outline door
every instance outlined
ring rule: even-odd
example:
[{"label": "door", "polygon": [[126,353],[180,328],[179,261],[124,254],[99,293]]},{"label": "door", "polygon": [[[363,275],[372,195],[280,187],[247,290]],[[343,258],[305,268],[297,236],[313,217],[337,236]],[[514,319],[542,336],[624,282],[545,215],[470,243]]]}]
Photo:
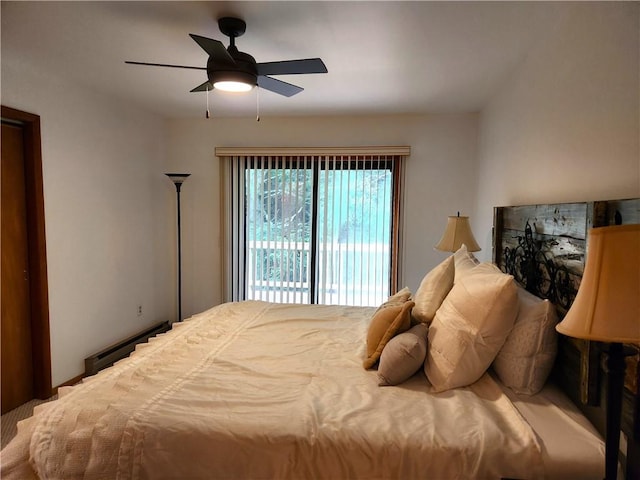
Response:
[{"label": "door", "polygon": [[33,370],[31,336],[31,323],[28,274],[29,270],[27,226],[26,191],[24,162],[23,127],[3,123],[1,133],[2,137],[1,160],[1,280],[2,284],[1,307],[1,356],[2,366],[1,389],[2,394],[1,405],[3,414],[33,398]]},{"label": "door", "polygon": [[1,410],[2,414],[34,398],[48,398],[51,394],[51,373],[45,240],[39,117],[2,106],[0,190],[0,253],[1,275],[0,312]]},{"label": "door", "polygon": [[232,243],[241,249],[233,258],[239,265],[232,270],[238,272],[239,298],[291,303],[310,303],[372,306],[379,305],[390,295],[398,256],[395,246],[399,232],[397,225],[400,197],[398,191],[401,157],[394,155],[335,155],[286,156],[237,156],[233,163],[235,191],[242,192],[231,207],[238,236]]}]

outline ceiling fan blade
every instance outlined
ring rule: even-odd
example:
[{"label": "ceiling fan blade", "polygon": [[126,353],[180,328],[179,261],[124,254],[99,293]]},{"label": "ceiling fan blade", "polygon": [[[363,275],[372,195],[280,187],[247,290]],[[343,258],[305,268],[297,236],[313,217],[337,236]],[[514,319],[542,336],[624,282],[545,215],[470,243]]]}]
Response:
[{"label": "ceiling fan blade", "polygon": [[207,81],[189,91],[192,92],[202,92],[211,91],[213,90],[213,86],[208,80]]},{"label": "ceiling fan blade", "polygon": [[272,78],[267,76],[259,75],[257,81],[258,86],[265,89],[284,96],[290,97],[304,90],[303,88],[295,85]]},{"label": "ceiling fan blade", "polygon": [[206,70],[206,67],[199,67],[189,66],[177,65],[167,64],[151,63],[141,62],[129,61],[125,61],[125,63],[130,64],[137,65],[152,66],[165,67],[178,68],[189,69],[202,70]]},{"label": "ceiling fan blade", "polygon": [[235,62],[224,46],[220,41],[208,38],[193,34],[189,34],[190,36],[209,56],[213,58],[215,62],[227,65],[235,65]]},{"label": "ceiling fan blade", "polygon": [[258,63],[257,66],[258,75],[274,75],[297,74],[327,73],[328,71],[323,61],[319,58],[306,59]]}]

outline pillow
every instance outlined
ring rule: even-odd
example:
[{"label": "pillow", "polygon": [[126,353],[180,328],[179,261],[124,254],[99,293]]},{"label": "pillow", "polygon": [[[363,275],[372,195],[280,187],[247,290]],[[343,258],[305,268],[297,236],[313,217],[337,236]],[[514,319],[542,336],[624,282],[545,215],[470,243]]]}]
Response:
[{"label": "pillow", "polygon": [[388,298],[387,302],[398,302],[396,301],[404,302],[408,301],[411,296],[411,292],[409,288],[408,287],[404,287],[404,288]]},{"label": "pillow", "polygon": [[426,356],[428,327],[426,324],[420,323],[407,331],[392,338],[383,349],[378,368],[379,385],[383,386],[388,385],[397,385],[407,380],[418,371],[423,364]]},{"label": "pillow", "polygon": [[430,271],[426,275],[422,280],[418,289],[415,294],[413,299],[415,306],[412,311],[413,323],[430,323],[433,319],[437,310],[453,285],[454,275],[454,258],[452,254],[446,259]]},{"label": "pillow", "polygon": [[514,323],[518,307],[517,288],[512,276],[499,272],[491,263],[483,263],[476,267],[454,285],[438,310],[430,327],[428,338],[429,346],[424,368],[426,374],[436,393],[442,391],[471,384],[480,378],[491,364],[502,346]]},{"label": "pillow", "polygon": [[516,392],[531,395],[539,392],[544,385],[553,366],[557,352],[557,334],[555,330],[555,326],[558,320],[554,306],[547,300],[543,300],[518,286],[519,311],[512,330],[493,363],[493,368],[502,382]]},{"label": "pillow", "polygon": [[[503,272],[494,264],[490,262],[481,262],[483,263],[478,263],[472,268],[464,272],[463,278],[469,275],[482,274],[490,274],[505,275],[510,276]],[[517,291],[517,285],[514,281],[514,286]]]},{"label": "pillow", "polygon": [[463,277],[479,264],[479,262],[475,256],[472,253],[468,252],[466,245],[462,244],[460,248],[453,254],[454,260],[454,283],[456,283]]},{"label": "pillow", "polygon": [[373,367],[380,357],[383,349],[389,340],[397,334],[405,331],[409,329],[411,320],[410,312],[414,305],[413,301],[401,302],[386,302],[379,307],[374,314],[370,323],[367,335],[367,357],[363,363],[365,370]]}]

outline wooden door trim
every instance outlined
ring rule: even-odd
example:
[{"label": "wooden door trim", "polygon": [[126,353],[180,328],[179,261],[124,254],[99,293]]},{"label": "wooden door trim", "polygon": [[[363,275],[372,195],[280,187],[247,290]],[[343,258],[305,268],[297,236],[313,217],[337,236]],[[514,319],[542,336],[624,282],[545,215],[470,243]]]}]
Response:
[{"label": "wooden door trim", "polygon": [[51,358],[47,267],[46,252],[45,219],[43,188],[40,118],[39,116],[2,105],[1,110],[2,120],[22,126],[24,132],[25,156],[25,175],[29,261],[29,283],[31,291],[31,324],[34,377],[33,381],[34,393],[37,398],[50,398],[52,391]]}]

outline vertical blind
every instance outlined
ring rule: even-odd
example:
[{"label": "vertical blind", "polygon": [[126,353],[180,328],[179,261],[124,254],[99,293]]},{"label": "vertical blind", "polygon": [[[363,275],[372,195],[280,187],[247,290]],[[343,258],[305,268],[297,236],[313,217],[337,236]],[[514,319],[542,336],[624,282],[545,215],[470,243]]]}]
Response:
[{"label": "vertical blind", "polygon": [[310,303],[375,306],[383,302],[396,287],[398,267],[401,161],[405,155],[391,154],[341,154],[333,152],[325,154],[254,154],[225,156],[229,168],[225,211],[228,219],[227,241],[229,254],[227,268],[228,300],[235,301],[252,299],[284,303]]}]

